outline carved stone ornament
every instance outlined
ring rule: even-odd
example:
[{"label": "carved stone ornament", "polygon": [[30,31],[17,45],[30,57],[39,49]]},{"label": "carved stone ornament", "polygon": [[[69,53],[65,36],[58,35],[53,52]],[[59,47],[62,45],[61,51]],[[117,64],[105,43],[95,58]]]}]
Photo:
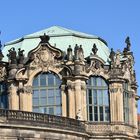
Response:
[{"label": "carved stone ornament", "polygon": [[30,53],[29,55],[32,59],[31,63],[30,61],[29,69],[32,70],[38,69],[41,68],[43,72],[44,71],[48,71],[50,67],[51,68],[53,68],[54,69],[60,65],[60,63],[59,59],[62,55],[62,53],[59,49],[55,48],[53,48],[48,42],[48,44],[46,43],[45,45],[40,44],[36,49],[31,52]]},{"label": "carved stone ornament", "polygon": [[24,86],[24,92],[27,93],[32,93],[32,86]]},{"label": "carved stone ornament", "polygon": [[3,81],[5,79],[6,71],[5,67],[0,66],[0,81]]}]

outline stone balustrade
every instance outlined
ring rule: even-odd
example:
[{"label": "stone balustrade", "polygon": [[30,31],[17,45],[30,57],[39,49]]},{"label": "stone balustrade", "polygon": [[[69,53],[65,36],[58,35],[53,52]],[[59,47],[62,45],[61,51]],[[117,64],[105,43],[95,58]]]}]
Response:
[{"label": "stone balustrade", "polygon": [[83,123],[78,120],[73,119],[64,117],[56,116],[47,114],[39,113],[30,112],[14,110],[10,110],[0,109],[0,117],[1,119],[4,118],[11,123],[15,122],[18,123],[18,122],[20,123],[24,122],[25,125],[30,123],[32,125],[39,123],[40,126],[51,127],[55,128],[59,128],[69,130],[80,132],[85,132],[85,127]]}]

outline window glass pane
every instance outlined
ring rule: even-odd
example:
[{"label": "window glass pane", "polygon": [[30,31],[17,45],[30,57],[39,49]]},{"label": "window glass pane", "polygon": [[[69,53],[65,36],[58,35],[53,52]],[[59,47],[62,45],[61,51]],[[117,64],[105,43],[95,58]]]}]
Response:
[{"label": "window glass pane", "polygon": [[89,114],[89,120],[92,121],[93,121],[93,114]]},{"label": "window glass pane", "polygon": [[41,98],[40,101],[40,105],[46,105],[47,103],[47,102],[46,98]]},{"label": "window glass pane", "polygon": [[89,104],[92,104],[92,94],[91,90],[88,90],[89,94]]},{"label": "window glass pane", "polygon": [[33,90],[33,98],[34,98],[37,97],[35,98],[39,97],[39,90]]},{"label": "window glass pane", "polygon": [[94,103],[94,105],[97,105],[97,90],[93,90]]},{"label": "window glass pane", "polygon": [[54,90],[53,89],[49,89],[48,92],[48,98],[53,97],[54,97]]},{"label": "window glass pane", "polygon": [[89,113],[92,114],[92,106],[89,106]]},{"label": "window glass pane", "polygon": [[97,85],[96,80],[96,78],[94,77],[92,77],[92,85],[95,86]]},{"label": "window glass pane", "polygon": [[38,81],[38,77],[35,77],[33,81],[33,86],[35,87],[39,85]]},{"label": "window glass pane", "polygon": [[91,85],[91,78],[90,78],[87,83],[89,85]]},{"label": "window glass pane", "polygon": [[89,106],[89,118],[91,122],[93,119],[92,106]]},{"label": "window glass pane", "polygon": [[49,114],[54,115],[54,108],[49,108]]},{"label": "window glass pane", "polygon": [[97,78],[97,86],[102,86],[102,80],[99,76],[99,78]]},{"label": "window glass pane", "polygon": [[54,76],[52,74],[48,74],[48,86],[54,86]]},{"label": "window glass pane", "polygon": [[103,90],[104,101],[104,105],[109,105],[109,101],[108,92],[107,90]]},{"label": "window glass pane", "polygon": [[47,108],[45,107],[40,107],[39,112],[42,113],[47,113]]},{"label": "window glass pane", "polygon": [[101,107],[99,108],[100,114],[100,121],[103,121],[103,107]]},{"label": "window glass pane", "polygon": [[39,112],[39,108],[33,108],[33,112]]},{"label": "window glass pane", "polygon": [[60,97],[61,95],[60,90],[56,90],[54,91],[56,96]]},{"label": "window glass pane", "polygon": [[40,97],[44,97],[45,99],[46,95],[46,90],[42,89],[41,91],[40,89]]},{"label": "window glass pane", "polygon": [[97,95],[98,93],[98,105],[103,105],[103,95],[102,90],[98,90],[97,93],[98,91]]},{"label": "window glass pane", "polygon": [[109,121],[109,107],[105,107],[105,121]]},{"label": "window glass pane", "polygon": [[61,98],[57,96],[56,99],[56,105],[60,105],[61,103]]},{"label": "window glass pane", "polygon": [[54,97],[50,98],[48,98],[48,105],[53,105],[54,103]]},{"label": "window glass pane", "polygon": [[55,85],[60,86],[61,82],[59,78],[57,77],[55,77]]},{"label": "window glass pane", "polygon": [[46,75],[45,74],[41,74],[40,77],[40,86],[46,86]]},{"label": "window glass pane", "polygon": [[106,82],[102,79],[102,86],[107,86]]},{"label": "window glass pane", "polygon": [[39,104],[39,99],[37,98],[33,98],[33,104],[34,106],[38,106]]},{"label": "window glass pane", "polygon": [[61,114],[61,108],[62,107],[58,106],[56,108],[56,115],[60,116]]}]

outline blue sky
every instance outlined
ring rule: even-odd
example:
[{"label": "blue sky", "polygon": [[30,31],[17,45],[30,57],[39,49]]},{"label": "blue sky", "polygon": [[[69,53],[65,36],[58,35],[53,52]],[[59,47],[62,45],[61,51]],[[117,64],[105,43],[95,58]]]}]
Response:
[{"label": "blue sky", "polygon": [[[121,51],[125,46],[124,39],[125,41],[126,36],[130,36],[132,46],[131,49],[133,51],[135,59],[135,65],[136,73],[138,84],[140,84],[140,61],[139,63],[140,48],[140,0],[0,0],[0,28],[1,32],[0,38],[3,44],[6,42],[23,36],[54,25],[57,25],[71,29],[87,33],[96,35],[101,37],[107,41],[109,48],[113,48],[116,50],[119,48]],[[138,89],[138,93],[140,93],[140,89]],[[139,105],[139,113],[140,111],[140,103]]]}]

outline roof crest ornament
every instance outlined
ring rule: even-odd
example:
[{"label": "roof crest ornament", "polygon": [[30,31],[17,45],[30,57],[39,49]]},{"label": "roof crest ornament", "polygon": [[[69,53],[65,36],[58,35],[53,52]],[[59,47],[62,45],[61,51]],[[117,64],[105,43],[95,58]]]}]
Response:
[{"label": "roof crest ornament", "polygon": [[44,33],[43,37],[42,35],[41,37],[40,35],[41,43],[48,43],[48,42],[50,38],[49,36]]}]

